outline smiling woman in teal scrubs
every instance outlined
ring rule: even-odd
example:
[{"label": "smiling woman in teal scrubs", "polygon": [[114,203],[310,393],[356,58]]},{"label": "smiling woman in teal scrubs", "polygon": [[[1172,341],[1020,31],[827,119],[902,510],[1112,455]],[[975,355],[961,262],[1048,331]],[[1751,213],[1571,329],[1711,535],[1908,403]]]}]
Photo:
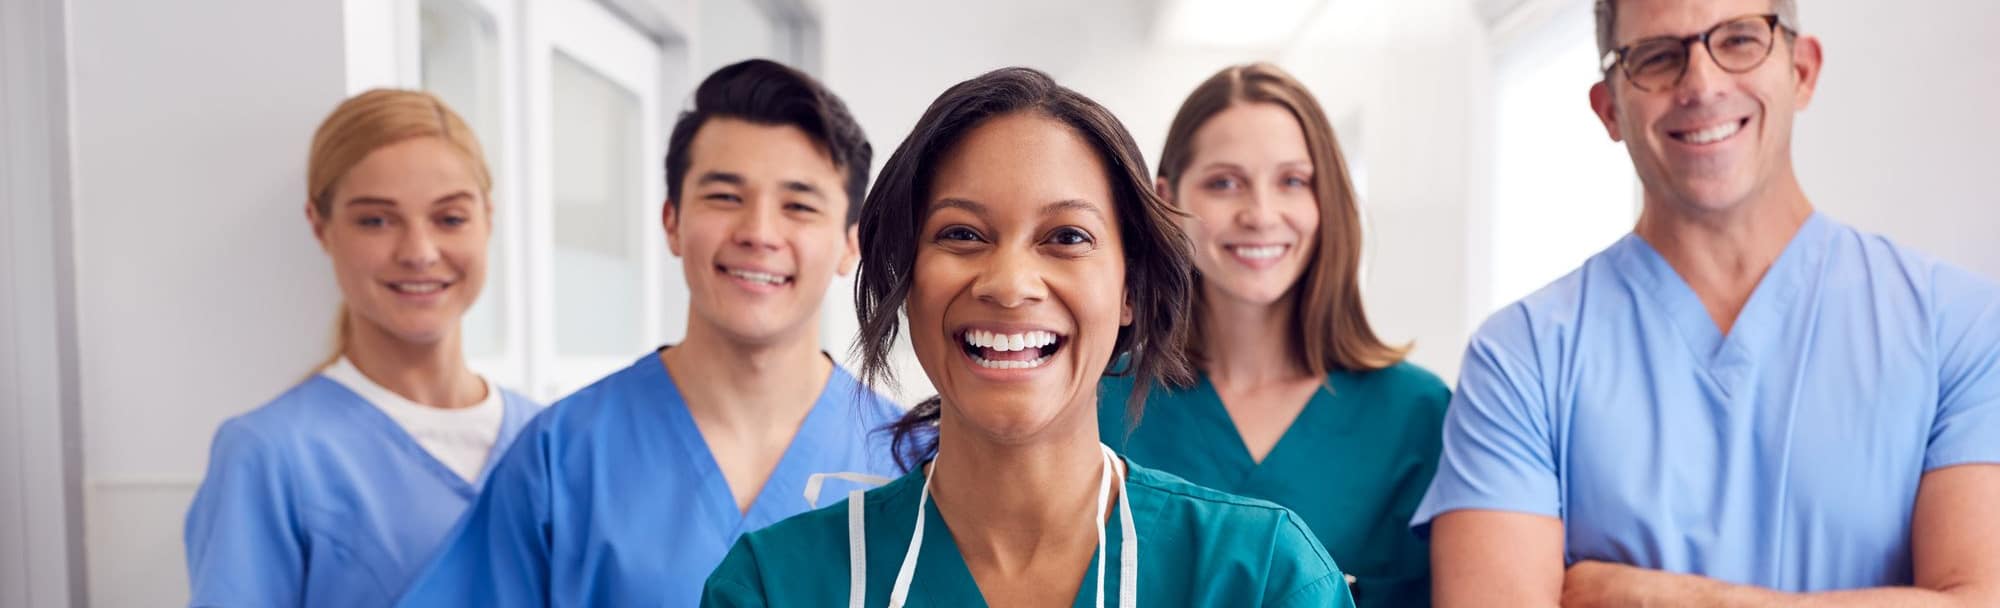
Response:
[{"label": "smiling woman in teal scrubs", "polygon": [[1275,504],[1209,490],[1123,460],[1098,441],[1098,380],[1110,360],[1124,356],[1136,378],[1148,382],[1187,375],[1179,344],[1191,288],[1188,245],[1170,210],[1149,190],[1139,153],[1125,129],[1102,107],[1033,70],[1012,67],[956,85],[936,100],[888,162],[863,208],[857,300],[864,379],[886,381],[891,346],[904,319],[918,360],[939,393],[892,426],[900,454],[917,466],[900,480],[744,536],[709,579],[702,604],[721,607],[924,606],[1353,606],[1341,573],[1297,515]]},{"label": "smiling woman in teal scrubs", "polygon": [[1255,64],[1227,68],[1199,86],[1186,100],[1170,126],[1155,186],[1163,197],[1189,215],[1182,221],[1193,243],[1195,323],[1186,351],[1199,373],[1192,384],[1156,386],[1142,417],[1124,407],[1138,379],[1117,375],[1103,381],[1100,426],[1104,441],[1139,465],[1153,467],[1221,491],[1273,501],[1298,513],[1354,580],[1352,591],[1359,606],[1425,606],[1430,602],[1427,546],[1405,527],[1435,470],[1448,388],[1435,376],[1402,360],[1402,352],[1377,339],[1363,312],[1356,277],[1362,238],[1353,191],[1331,128],[1314,98],[1299,83],[1273,65]]}]

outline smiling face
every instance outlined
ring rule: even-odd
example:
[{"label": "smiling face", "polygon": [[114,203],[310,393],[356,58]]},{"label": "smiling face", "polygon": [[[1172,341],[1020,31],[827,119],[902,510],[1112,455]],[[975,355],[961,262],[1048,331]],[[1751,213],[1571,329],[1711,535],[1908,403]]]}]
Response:
[{"label": "smiling face", "polygon": [[[1774,36],[1770,54],[1757,66],[1739,74],[1723,70],[1700,43],[1693,44],[1680,82],[1651,91],[1640,90],[1615,66],[1609,79],[1592,88],[1592,104],[1613,139],[1625,142],[1650,199],[1706,211],[1726,211],[1752,199],[1792,173],[1790,149],[1794,116],[1810,102],[1818,67],[1817,41],[1805,36],[1795,40],[1781,33]],[[1626,0],[1619,4],[1613,42],[1620,46],[1651,38],[1697,35],[1720,23],[1740,17],[1771,12],[1771,0]],[[1727,43],[1720,33],[1710,42],[1720,49]]]},{"label": "smiling face", "polygon": [[457,335],[462,315],[478,297],[484,282],[491,207],[466,159],[457,148],[436,137],[417,137],[375,149],[336,182],[327,214],[308,204],[308,211],[316,236],[331,259],[349,314],[407,343],[432,344]]},{"label": "smiling face", "polygon": [[948,422],[1003,443],[1024,443],[1051,432],[1079,428],[1059,421],[1094,422],[1097,382],[1112,355],[1120,327],[1131,320],[1124,289],[1126,271],[1107,168],[1089,143],[1068,126],[1034,112],[1018,112],[989,119],[966,134],[940,162],[932,180],[918,242],[907,309],[915,353],[941,397]]},{"label": "smiling face", "polygon": [[703,323],[740,342],[767,343],[806,335],[815,340],[819,307],[833,275],[851,272],[858,253],[845,222],[848,204],[842,172],[807,134],[793,126],[764,125],[728,118],[714,118],[703,124],[690,146],[691,161],[682,189],[685,200],[667,206],[664,222],[672,252],[681,258],[690,293],[690,323]]},{"label": "smiling face", "polygon": [[1270,103],[1237,103],[1213,116],[1194,133],[1191,159],[1171,197],[1190,217],[1184,224],[1196,250],[1194,261],[1203,278],[1205,296],[1229,298],[1260,305],[1274,304],[1292,292],[1314,255],[1321,215],[1314,187],[1314,166],[1299,122],[1285,107]]}]

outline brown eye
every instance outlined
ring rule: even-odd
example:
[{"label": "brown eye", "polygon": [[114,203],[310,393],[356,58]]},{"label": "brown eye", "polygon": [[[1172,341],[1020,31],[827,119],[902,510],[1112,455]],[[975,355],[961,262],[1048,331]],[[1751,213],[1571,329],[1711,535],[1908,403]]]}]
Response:
[{"label": "brown eye", "polygon": [[1057,230],[1050,235],[1049,242],[1059,245],[1070,246],[1089,244],[1093,242],[1089,234],[1078,228],[1066,227]]}]

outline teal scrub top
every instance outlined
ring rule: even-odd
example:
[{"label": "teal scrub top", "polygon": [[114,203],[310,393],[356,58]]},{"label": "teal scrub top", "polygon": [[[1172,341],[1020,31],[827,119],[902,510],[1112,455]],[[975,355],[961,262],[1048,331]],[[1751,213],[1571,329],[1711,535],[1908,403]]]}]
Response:
[{"label": "teal scrub top", "polygon": [[1152,387],[1137,425],[1127,433],[1127,399],[1133,389],[1131,377],[1106,377],[1100,388],[1100,426],[1103,442],[1135,463],[1171,473],[1199,485],[1234,494],[1272,501],[1296,512],[1354,580],[1351,591],[1362,608],[1430,605],[1429,545],[1406,527],[1433,476],[1441,449],[1441,429],[1450,391],[1436,376],[1415,365],[1400,363],[1380,370],[1364,372],[1333,371],[1327,378],[1332,391],[1318,390],[1261,463],[1254,461],[1213,386],[1204,374],[1188,388]]},{"label": "teal scrub top", "polygon": [[[1129,463],[1127,487],[1140,548],[1138,606],[1239,606],[1336,608],[1353,606],[1343,576],[1331,557],[1292,512],[1275,504],[1216,492],[1160,472]],[[701,604],[706,607],[819,607],[848,605],[850,587],[848,505],[846,500],[743,536],[708,580]],[[866,607],[886,606],[914,529],[924,478],[919,470],[865,494]],[[926,530],[907,604],[913,607],[964,607],[987,606],[934,503],[926,501]],[[1106,530],[1105,605],[1117,606],[1120,518],[1113,505]],[[1095,562],[1086,572],[1074,606],[1094,606],[1097,584]]]}]

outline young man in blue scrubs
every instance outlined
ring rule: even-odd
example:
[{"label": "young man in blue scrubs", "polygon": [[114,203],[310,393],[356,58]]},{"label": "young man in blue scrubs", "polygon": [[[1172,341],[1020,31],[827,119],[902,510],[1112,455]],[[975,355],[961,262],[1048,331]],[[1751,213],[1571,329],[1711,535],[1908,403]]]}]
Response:
[{"label": "young man in blue scrubs", "polygon": [[894,405],[863,387],[819,348],[819,308],[833,275],[850,273],[859,258],[854,228],[870,165],[871,148],[841,102],[809,77],[774,62],[753,60],[722,68],[704,80],[672,132],[666,162],[669,196],[662,220],[671,249],[683,262],[691,302],[685,342],[642,355],[635,363],[558,402],[531,422],[494,472],[487,492],[467,516],[458,537],[403,598],[402,605],[695,606],[704,581],[739,536],[810,508],[803,493],[810,475],[826,472],[894,473],[887,436],[872,432],[901,414]]},{"label": "young man in blue scrubs", "polygon": [[1569,275],[1495,314],[1473,337],[1447,418],[1440,468],[1412,524],[1431,535],[1438,605],[2000,606],[2000,463],[2000,285],[1814,212],[1795,177],[1790,152],[1793,118],[1811,99],[1823,63],[1820,41],[1798,33],[1795,3],[1787,0],[1598,0],[1598,35],[1606,72],[1589,97],[1611,138],[1625,142],[1644,189],[1644,207],[1635,231]]}]

